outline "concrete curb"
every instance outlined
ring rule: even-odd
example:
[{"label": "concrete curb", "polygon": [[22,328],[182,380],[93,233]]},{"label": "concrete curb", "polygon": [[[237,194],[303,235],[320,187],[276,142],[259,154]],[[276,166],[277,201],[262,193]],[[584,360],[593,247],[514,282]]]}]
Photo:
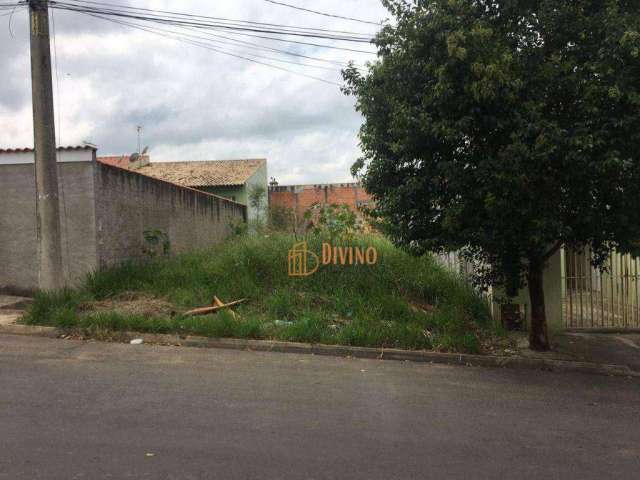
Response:
[{"label": "concrete curb", "polygon": [[576,328],[571,328],[565,329],[563,333],[584,333],[595,334],[593,333],[602,334],[636,334],[640,333],[640,328],[628,328],[602,327],[600,328],[589,328],[588,330]]},{"label": "concrete curb", "polygon": [[[499,368],[508,368],[557,372],[579,373],[640,378],[640,372],[635,371],[624,365],[613,365],[546,359],[529,358],[520,356],[505,357],[467,354],[461,354],[393,349],[298,343],[278,341],[223,338],[212,338],[193,336],[182,337],[174,334],[153,334],[133,332],[114,332],[114,336],[126,340],[141,338],[146,343],[152,344],[254,351],[322,355],[341,357],[404,361]],[[0,325],[0,334],[8,334],[57,338],[70,332],[52,327],[20,325]]]}]

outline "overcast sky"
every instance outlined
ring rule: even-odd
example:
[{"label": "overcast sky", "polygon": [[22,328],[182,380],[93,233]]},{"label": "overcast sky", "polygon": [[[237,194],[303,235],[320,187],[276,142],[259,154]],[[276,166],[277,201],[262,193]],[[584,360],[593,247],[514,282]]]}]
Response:
[{"label": "overcast sky", "polygon": [[[353,110],[353,99],[343,95],[337,86],[246,61],[149,33],[70,12],[55,10],[55,18],[58,80],[53,79],[61,144],[68,145],[89,141],[99,146],[98,154],[125,154],[137,150],[136,125],[143,125],[143,144],[149,146],[152,160],[198,160],[266,157],[270,174],[282,184],[352,181],[349,168],[359,155],[357,132],[362,118]],[[9,29],[9,16],[0,10],[0,102],[0,147],[33,146],[27,12],[25,8],[15,11]],[[245,20],[367,33],[376,32],[376,26],[331,18],[274,5],[263,0],[131,0],[109,0],[110,3]],[[378,0],[285,0],[289,4],[379,22],[388,16]],[[237,38],[312,56],[341,61],[353,60],[361,64],[376,57],[371,55],[241,37]],[[330,70],[263,60],[301,73],[341,83],[340,66],[300,59],[304,62],[331,68]],[[251,53],[297,62],[299,58],[225,45],[218,46],[239,55]],[[325,43],[373,51],[369,44]],[[325,40],[307,39],[316,44]]]}]

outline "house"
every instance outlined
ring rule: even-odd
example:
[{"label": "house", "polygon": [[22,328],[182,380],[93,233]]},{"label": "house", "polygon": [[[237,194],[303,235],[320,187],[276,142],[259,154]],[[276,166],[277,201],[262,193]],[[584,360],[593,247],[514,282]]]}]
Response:
[{"label": "house", "polygon": [[[267,159],[251,159],[198,161],[150,162],[147,154],[138,157],[118,156],[98,157],[98,161],[104,163],[134,170],[138,173],[186,187],[192,188],[223,197],[247,206],[247,220],[251,222],[259,218],[264,219],[268,203],[267,184]],[[251,205],[249,199],[250,193],[257,188],[261,188],[263,192],[261,206],[257,208]]]},{"label": "house", "polygon": [[[60,204],[63,274],[66,282],[72,285],[81,281],[86,274],[98,268],[119,263],[130,258],[143,255],[145,247],[145,231],[161,231],[168,237],[171,251],[176,253],[206,247],[224,241],[232,231],[231,224],[246,219],[246,206],[215,195],[144,175],[132,169],[97,161],[94,146],[58,147],[58,196]],[[0,149],[0,289],[28,294],[39,287],[37,224],[34,158],[33,148]]]}]

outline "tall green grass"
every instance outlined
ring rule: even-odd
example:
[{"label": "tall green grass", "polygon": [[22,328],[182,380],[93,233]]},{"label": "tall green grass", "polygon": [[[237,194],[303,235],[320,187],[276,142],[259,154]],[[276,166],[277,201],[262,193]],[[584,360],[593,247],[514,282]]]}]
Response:
[{"label": "tall green grass", "polygon": [[[478,332],[489,325],[489,315],[484,301],[461,279],[440,267],[430,256],[412,257],[378,236],[359,236],[354,244],[376,246],[379,260],[375,265],[325,265],[309,277],[289,277],[287,270],[287,254],[295,240],[290,235],[276,234],[235,237],[211,249],[164,258],[130,262],[91,274],[80,288],[38,293],[25,319],[27,323],[81,329],[131,330],[160,333],[172,332],[222,337],[265,338],[321,343],[474,352],[479,349]],[[179,313],[172,317],[149,317],[108,312],[86,312],[83,307],[88,302],[113,298],[131,292],[167,299],[180,311],[210,304],[214,294],[226,301],[247,297],[249,301],[236,309],[241,318],[234,318],[229,312],[220,312],[216,315],[188,318]],[[322,238],[308,238],[310,250],[320,253]],[[428,304],[435,307],[433,312],[426,314],[411,304]]]}]

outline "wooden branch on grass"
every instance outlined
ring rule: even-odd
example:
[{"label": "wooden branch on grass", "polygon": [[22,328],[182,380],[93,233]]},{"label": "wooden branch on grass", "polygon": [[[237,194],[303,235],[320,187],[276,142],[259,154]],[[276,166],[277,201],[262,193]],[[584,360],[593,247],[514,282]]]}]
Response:
[{"label": "wooden branch on grass", "polygon": [[185,316],[205,315],[210,313],[214,313],[222,309],[228,308],[237,305],[246,301],[247,299],[245,298],[227,303],[223,303],[216,297],[214,297],[214,305],[207,307],[198,308],[185,312]]}]

